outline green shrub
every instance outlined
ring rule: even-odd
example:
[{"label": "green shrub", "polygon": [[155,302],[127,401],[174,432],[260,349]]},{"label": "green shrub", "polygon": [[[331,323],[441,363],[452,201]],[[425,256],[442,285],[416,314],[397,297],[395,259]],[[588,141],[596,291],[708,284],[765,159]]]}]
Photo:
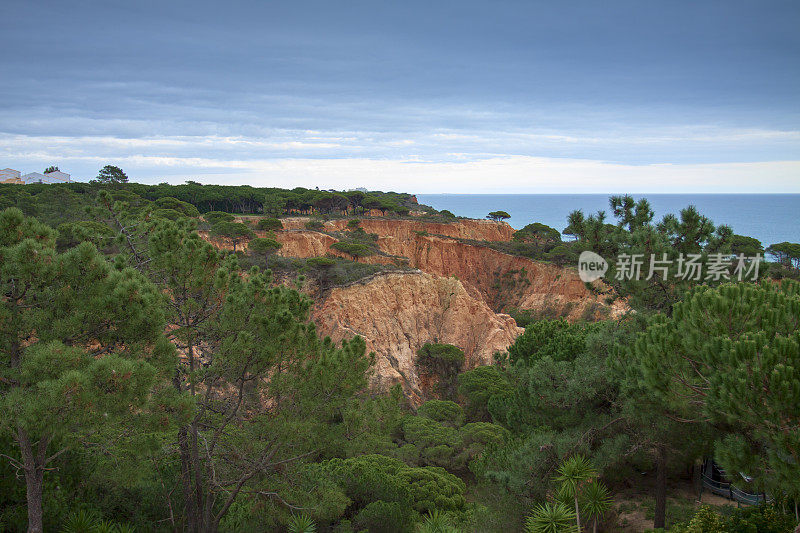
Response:
[{"label": "green shrub", "polygon": [[256,229],[263,231],[275,231],[282,230],[283,228],[282,222],[277,218],[260,218],[256,224]]},{"label": "green shrub", "polygon": [[513,389],[499,367],[492,365],[480,366],[458,375],[458,391],[466,400],[466,412],[469,420],[489,420],[488,403],[492,396],[501,394],[510,393]]},{"label": "green shrub", "polygon": [[484,422],[473,422],[465,425],[459,429],[459,434],[462,440],[464,446],[470,447],[476,445],[482,447],[491,444],[500,444],[509,432],[501,426],[495,424]]},{"label": "green shrub", "polygon": [[438,389],[445,397],[452,397],[455,393],[457,376],[461,369],[465,360],[464,353],[460,348],[449,344],[427,343],[417,351],[417,364],[424,372],[435,376],[439,378]]},{"label": "green shrub", "polygon": [[185,202],[173,197],[162,197],[157,199],[153,202],[160,208],[174,210],[179,212],[183,215],[189,217],[199,217],[199,210],[193,205],[187,202]]},{"label": "green shrub", "polygon": [[413,416],[409,415],[402,420],[401,425],[403,439],[407,444],[401,448],[401,454],[407,461],[414,462],[426,466],[433,466],[442,467],[452,471],[460,471],[466,468],[467,461],[482,450],[482,447],[471,448],[466,452],[459,431],[448,425],[443,424],[423,416]]},{"label": "green shrub", "polygon": [[235,219],[234,215],[225,212],[217,211],[209,211],[202,216],[209,224],[214,225],[223,222],[233,222]]},{"label": "green shrub", "polygon": [[159,218],[167,219],[175,221],[185,216],[183,213],[173,209],[164,208],[160,209],[155,209],[150,213],[152,217]]},{"label": "green shrub", "polygon": [[532,511],[531,515],[526,519],[525,526],[525,533],[578,533],[577,526],[575,522],[575,513],[571,508],[560,502],[548,503],[537,505]]},{"label": "green shrub", "polygon": [[344,253],[355,259],[358,258],[370,256],[375,254],[375,250],[369,246],[361,243],[345,241],[340,241],[331,245],[330,248]]},{"label": "green shrub", "polygon": [[404,510],[401,504],[397,502],[376,501],[369,504],[358,513],[353,520],[353,524],[357,530],[367,530],[371,533],[389,533],[411,531],[413,524],[412,515]]},{"label": "green shrub", "polygon": [[[352,519],[356,530],[367,528],[371,531],[383,524],[391,531],[406,531],[418,518],[418,514],[437,509],[461,513],[465,511],[466,501],[464,497],[465,485],[460,479],[441,468],[429,467],[409,467],[397,459],[375,454],[345,459],[333,459],[304,467],[304,477],[310,486],[326,486],[324,500],[349,501],[348,505],[327,509],[327,520],[334,522]],[[423,419],[434,424],[433,420]]]},{"label": "green shrub", "polygon": [[305,224],[305,228],[309,230],[320,231],[325,227],[323,221],[317,218],[313,218]]},{"label": "green shrub", "polygon": [[398,477],[409,489],[411,497],[412,506],[418,513],[425,513],[437,509],[444,511],[464,512],[466,504],[464,494],[466,487],[465,483],[458,477],[447,472],[444,468],[434,467],[407,467],[398,472]]},{"label": "green shrub", "polygon": [[728,533],[729,531],[726,527],[724,518],[707,506],[701,506],[694,515],[686,526],[672,529],[684,533]]},{"label": "green shrub", "polygon": [[734,509],[726,522],[727,530],[733,533],[780,533],[792,531],[796,524],[795,520],[791,512],[785,513],[774,503]]},{"label": "green shrub", "polygon": [[433,399],[426,402],[419,407],[417,414],[431,419],[457,428],[464,424],[464,414],[463,409],[459,405],[452,401],[438,400]]}]

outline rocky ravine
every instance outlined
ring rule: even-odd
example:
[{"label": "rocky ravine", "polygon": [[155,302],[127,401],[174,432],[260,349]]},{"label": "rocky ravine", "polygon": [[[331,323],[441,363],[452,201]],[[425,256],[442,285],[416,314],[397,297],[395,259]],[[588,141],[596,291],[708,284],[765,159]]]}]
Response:
[{"label": "rocky ravine", "polygon": [[414,361],[418,349],[428,342],[452,343],[465,351],[465,367],[470,368],[491,363],[494,352],[506,349],[522,331],[510,316],[494,313],[484,301],[470,294],[459,280],[418,272],[390,273],[378,275],[347,286],[332,289],[315,307],[313,317],[321,332],[337,341],[358,334],[365,338],[369,351],[376,352],[376,365],[371,379],[374,386],[385,388],[399,382],[412,402],[418,404],[424,400],[424,393]]},{"label": "rocky ravine", "polygon": [[[321,295],[315,304],[313,318],[322,333],[338,340],[357,334],[365,338],[369,350],[376,353],[376,364],[372,380],[373,386],[385,388],[399,382],[413,404],[424,402],[428,387],[421,380],[414,362],[417,350],[428,341],[453,344],[464,350],[467,368],[491,363],[494,352],[505,350],[522,331],[510,316],[496,311],[516,307],[571,319],[615,316],[625,311],[624,303],[605,304],[602,298],[587,289],[574,270],[503,253],[485,246],[468,244],[457,239],[509,241],[515,231],[508,224],[476,220],[462,220],[452,223],[435,223],[413,220],[363,219],[359,224],[365,231],[379,235],[377,245],[384,254],[361,259],[371,263],[390,263],[402,259],[419,271],[377,275],[346,286],[334,288]],[[305,229],[306,217],[283,219],[284,229],[275,235],[283,245],[279,255],[302,258],[341,254],[329,248],[337,239],[324,233]],[[346,230],[346,219],[325,222],[325,231]]]},{"label": "rocky ravine", "polygon": [[[421,221],[383,220],[362,220],[360,225],[365,231],[379,235],[377,245],[387,256],[369,256],[360,261],[372,263],[390,263],[399,258],[405,258],[409,266],[437,276],[456,276],[471,294],[482,299],[494,310],[528,309],[545,314],[565,317],[570,320],[582,318],[594,319],[617,316],[626,310],[624,302],[605,303],[605,297],[589,290],[579,278],[575,270],[504,253],[485,246],[477,246],[459,241],[455,237],[476,240],[509,241],[514,231],[508,224],[474,220],[464,220],[449,224],[427,223]],[[319,232],[304,230],[280,232],[277,237],[284,245],[280,255],[299,257],[311,257],[321,255],[320,248],[336,242],[334,238]],[[346,228],[346,221],[338,220],[326,222],[326,230],[337,231]],[[328,250],[332,255],[345,255],[332,250]]]}]

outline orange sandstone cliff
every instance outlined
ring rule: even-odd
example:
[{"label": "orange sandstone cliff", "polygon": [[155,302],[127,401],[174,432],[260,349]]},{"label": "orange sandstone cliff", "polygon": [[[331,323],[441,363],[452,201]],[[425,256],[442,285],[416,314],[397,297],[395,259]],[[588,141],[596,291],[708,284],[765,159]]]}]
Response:
[{"label": "orange sandstone cliff", "polygon": [[[510,316],[500,312],[511,308],[527,309],[544,316],[563,316],[570,320],[615,317],[627,311],[624,302],[607,303],[603,294],[605,288],[596,281],[597,291],[590,291],[578,276],[576,270],[507,254],[470,241],[510,241],[514,231],[508,224],[478,220],[462,220],[446,223],[417,220],[364,219],[359,224],[366,232],[378,235],[377,243],[380,253],[359,260],[375,264],[405,263],[417,271],[383,273],[317,294],[313,317],[321,332],[337,341],[357,334],[365,337],[369,350],[376,353],[376,364],[372,378],[373,385],[382,388],[399,383],[413,404],[424,402],[428,387],[422,382],[415,364],[416,352],[426,342],[450,343],[464,349],[467,368],[491,363],[494,352],[505,350],[522,331]],[[342,254],[329,247],[339,239],[325,233],[347,230],[347,220],[326,221],[321,232],[305,229],[308,217],[282,218],[283,228],[275,237],[284,245],[278,253],[283,256],[303,258]]]},{"label": "orange sandstone cliff", "polygon": [[413,402],[418,404],[423,398],[420,380],[415,363],[416,353],[427,341],[458,345],[466,354],[465,368],[470,368],[491,363],[494,352],[505,350],[522,331],[510,316],[494,313],[484,301],[470,294],[458,279],[437,276],[422,272],[381,274],[343,287],[333,288],[315,307],[313,317],[321,332],[337,341],[358,334],[365,338],[369,350],[376,352],[376,364],[372,378],[373,385],[382,388],[400,383]]}]

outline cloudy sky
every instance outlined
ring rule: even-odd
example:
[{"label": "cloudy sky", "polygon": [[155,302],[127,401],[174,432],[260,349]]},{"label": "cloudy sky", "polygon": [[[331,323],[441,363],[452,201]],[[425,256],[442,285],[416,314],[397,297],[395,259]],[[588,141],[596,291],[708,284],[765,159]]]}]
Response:
[{"label": "cloudy sky", "polygon": [[411,1],[127,1],[1,0],[0,5],[0,166],[30,172],[54,163],[79,179],[91,179],[104,164],[120,165],[135,181],[179,183],[189,179],[210,183],[246,183],[263,186],[358,187],[433,192],[800,192],[800,2],[767,0]]}]

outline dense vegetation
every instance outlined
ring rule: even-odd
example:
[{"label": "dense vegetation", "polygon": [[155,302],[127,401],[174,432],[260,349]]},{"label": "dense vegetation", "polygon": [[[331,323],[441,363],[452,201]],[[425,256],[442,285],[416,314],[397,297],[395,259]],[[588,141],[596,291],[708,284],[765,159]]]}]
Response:
[{"label": "dense vegetation", "polygon": [[[491,365],[464,370],[464,348],[433,342],[420,348],[415,364],[433,385],[426,401],[414,409],[398,389],[383,393],[368,389],[373,360],[360,337],[337,344],[320,337],[309,319],[310,298],[276,277],[316,276],[322,286],[344,283],[384,268],[335,258],[290,259],[274,256],[280,245],[269,232],[281,230],[280,216],[287,213],[350,214],[378,208],[373,199],[409,210],[409,195],[348,193],[187,185],[147,186],[125,182],[111,170],[104,183],[0,187],[0,529],[11,531],[264,531],[572,531],[611,528],[618,518],[614,498],[649,472],[654,525],[679,532],[792,531],[800,488],[800,286],[795,280],[800,250],[789,242],[769,247],[777,262],[769,270],[779,281],[682,280],[664,273],[643,281],[619,280],[613,286],[637,311],[619,319],[587,324],[518,314],[526,331]],[[759,242],[718,227],[691,208],[655,224],[648,204],[612,198],[616,224],[607,224],[601,215],[570,214],[566,233],[575,239],[564,243],[558,231],[540,224],[527,225],[509,244],[543,259],[593,249],[610,258],[621,252],[724,254],[763,252]],[[724,471],[747,474],[734,479],[741,490],[768,495],[772,503],[740,510],[704,508],[682,516],[670,511],[668,496],[675,482],[712,456]],[[344,252],[356,257],[377,253],[373,237],[353,221],[338,235]],[[238,249],[235,253],[217,249],[197,234],[198,227]],[[254,225],[236,222],[232,213],[261,213]]]}]

